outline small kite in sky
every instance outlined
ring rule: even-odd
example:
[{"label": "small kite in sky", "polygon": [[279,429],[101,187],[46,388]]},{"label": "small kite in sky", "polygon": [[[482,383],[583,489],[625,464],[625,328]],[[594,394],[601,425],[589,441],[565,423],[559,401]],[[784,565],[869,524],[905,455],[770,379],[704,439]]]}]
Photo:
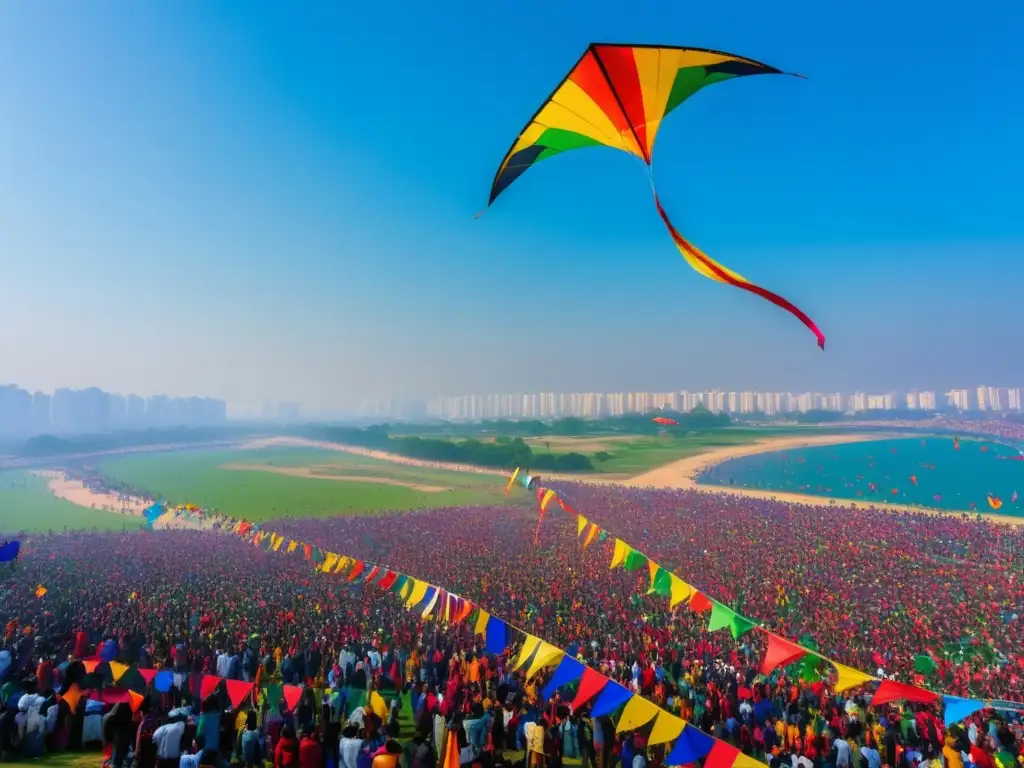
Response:
[{"label": "small kite in sky", "polygon": [[757,285],[715,261],[682,236],[667,216],[655,189],[652,166],[655,139],[665,117],[687,99],[708,85],[745,76],[786,73],[765,64],[729,53],[695,48],[645,45],[592,43],[520,132],[503,159],[492,182],[488,206],[532,165],[562,152],[585,147],[606,146],[631,154],[647,172],[657,211],[682,256],[693,269],[705,277],[751,292],[794,315],[816,336],[818,345],[824,350],[825,336],[808,316],[789,301]]}]

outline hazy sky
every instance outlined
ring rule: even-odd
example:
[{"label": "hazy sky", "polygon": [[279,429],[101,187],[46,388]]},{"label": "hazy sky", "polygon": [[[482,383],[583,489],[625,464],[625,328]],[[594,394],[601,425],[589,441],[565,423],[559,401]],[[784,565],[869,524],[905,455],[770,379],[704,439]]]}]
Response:
[{"label": "hazy sky", "polygon": [[[684,388],[875,389],[978,383],[1024,385],[1020,299],[1024,276],[1024,91],[1018,82],[1024,69],[1024,4],[1010,2],[794,3],[566,2],[264,3],[67,1],[0,3],[0,378],[34,388],[96,385],[118,392],[219,395],[236,407],[285,398],[326,407],[373,395]],[[706,89],[676,111],[659,134],[655,169],[666,206],[682,231],[714,257],[807,310],[829,337],[824,354],[799,322],[757,298],[701,278],[683,263],[654,212],[643,175],[630,157],[604,148],[570,152],[529,172],[477,221],[498,163],[518,131],[590,41],[666,43],[729,50],[809,77],[746,79]]]}]

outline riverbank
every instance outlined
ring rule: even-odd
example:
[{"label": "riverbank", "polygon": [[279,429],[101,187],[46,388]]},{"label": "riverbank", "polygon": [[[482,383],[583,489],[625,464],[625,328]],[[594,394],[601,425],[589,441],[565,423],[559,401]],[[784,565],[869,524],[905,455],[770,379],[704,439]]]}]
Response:
[{"label": "riverbank", "polygon": [[[799,438],[771,438],[748,445],[726,447],[681,460],[634,477],[622,484],[630,486],[694,490],[712,493],[725,493],[738,496],[828,508],[853,508],[889,510],[895,513],[904,512],[922,513],[934,516],[959,518],[976,514],[968,511],[943,510],[922,506],[826,497],[818,495],[698,483],[697,478],[704,469],[730,460],[757,454],[888,439],[902,436],[897,434],[862,434],[852,433]],[[983,512],[984,519],[1014,526],[1024,526],[1024,517]]]}]

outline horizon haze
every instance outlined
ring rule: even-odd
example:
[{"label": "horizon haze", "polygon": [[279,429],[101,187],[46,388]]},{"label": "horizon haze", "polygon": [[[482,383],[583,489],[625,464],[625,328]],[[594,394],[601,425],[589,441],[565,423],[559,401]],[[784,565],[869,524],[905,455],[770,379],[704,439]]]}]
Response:
[{"label": "horizon haze", "polygon": [[[1013,97],[1024,58],[1014,32],[1024,23],[1024,6],[982,2],[963,10],[913,1],[897,7],[872,1],[847,9],[811,4],[671,7],[649,0],[623,7],[601,0],[580,10],[526,0],[515,13],[538,23],[508,25],[509,11],[469,2],[391,11],[312,1],[297,12],[265,2],[234,8],[190,0],[165,6],[100,0],[4,5],[0,14],[0,379],[45,392],[63,387],[220,398],[243,412],[270,400],[299,402],[314,411],[341,410],[373,397],[416,398],[474,393],[732,389],[837,391],[934,388],[978,381],[1024,386],[1016,307],[1024,269],[1024,221],[1017,204],[1024,165],[1024,99]],[[752,78],[708,88],[674,111],[660,132],[655,162],[660,194],[679,229],[712,257],[805,309],[829,338],[824,353],[794,318],[749,294],[711,282],[684,264],[654,212],[644,176],[626,156],[603,147],[565,154],[530,171],[481,218],[494,172],[513,139],[590,42],[604,40],[713,48],[748,56],[809,78]]]}]

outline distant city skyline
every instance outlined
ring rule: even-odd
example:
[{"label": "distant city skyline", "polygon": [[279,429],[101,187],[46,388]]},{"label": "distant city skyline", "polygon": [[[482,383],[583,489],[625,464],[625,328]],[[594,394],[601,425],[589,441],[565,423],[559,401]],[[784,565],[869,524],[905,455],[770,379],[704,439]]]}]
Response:
[{"label": "distant city skyline", "polygon": [[992,412],[1024,412],[1024,388],[983,385],[935,390],[931,389],[837,392],[704,389],[657,391],[497,393],[423,398],[367,398],[349,409],[325,412],[310,408],[297,401],[264,401],[259,411],[232,412],[227,401],[212,397],[120,394],[92,387],[82,389],[60,388],[51,393],[30,391],[14,384],[0,385],[0,435],[20,436],[52,432],[58,434],[84,434],[136,428],[221,425],[231,419],[253,419],[281,423],[342,419],[390,419],[408,422],[420,420],[544,419],[566,417],[595,418],[661,410],[686,412],[698,407],[734,415],[799,413],[817,410],[851,413],[873,410],[949,410]]},{"label": "distant city skyline", "polygon": [[64,434],[85,434],[152,427],[201,426],[215,426],[227,422],[227,407],[223,400],[206,397],[173,397],[161,394],[144,397],[133,394],[121,395],[93,387],[82,389],[60,388],[51,393],[27,391],[14,384],[0,386],[0,435],[23,436],[47,433]]},{"label": "distant city skyline", "polygon": [[732,391],[721,390],[653,392],[595,392],[468,395],[436,398],[427,401],[426,412],[429,417],[453,421],[489,419],[543,419],[563,417],[597,418],[663,410],[684,413],[699,407],[735,415],[802,413],[819,410],[853,414],[866,411],[889,410],[933,411],[952,409],[961,411],[1022,412],[1022,388],[977,385],[971,388],[955,388],[943,391],[913,389],[906,391],[831,393],[812,392]]}]

